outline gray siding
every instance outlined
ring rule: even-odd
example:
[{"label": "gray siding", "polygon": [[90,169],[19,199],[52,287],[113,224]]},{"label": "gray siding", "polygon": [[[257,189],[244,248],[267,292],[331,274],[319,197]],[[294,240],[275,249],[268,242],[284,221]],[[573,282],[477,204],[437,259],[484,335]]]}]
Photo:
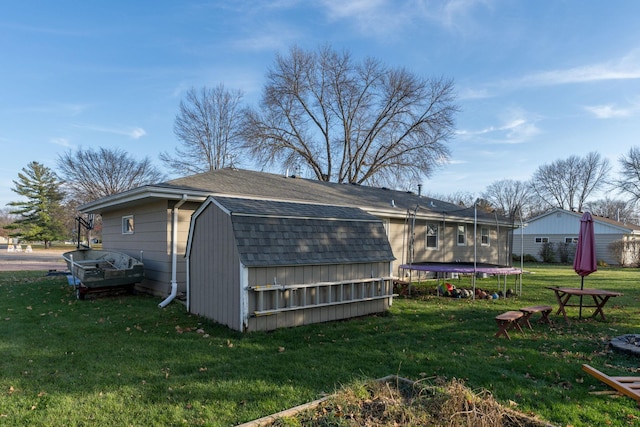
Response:
[{"label": "gray siding", "polygon": [[219,209],[210,205],[208,209],[204,210],[195,222],[192,237],[189,267],[190,281],[189,308],[191,312],[214,320],[235,330],[242,330],[240,297],[241,298],[240,262],[230,217]]},{"label": "gray siding", "polygon": [[[449,221],[439,221],[420,219],[415,219],[414,262],[454,262],[458,260],[471,263],[474,259],[474,252],[478,262],[505,265],[509,265],[509,259],[507,246],[509,234],[509,230],[505,227],[500,229],[499,234],[496,225],[477,225],[476,235],[477,249],[474,251],[473,224],[466,223],[466,245],[457,245],[457,226],[463,222]],[[408,263],[408,243],[410,236],[409,227],[401,220],[392,220],[390,224],[389,238],[396,260],[393,267],[396,273],[400,264]],[[426,228],[428,223],[434,223],[438,225],[438,248],[426,248]],[[481,245],[481,227],[489,227],[489,245]]]},{"label": "gray siding", "polygon": [[[514,255],[519,256],[523,250],[524,255],[533,255],[538,261],[542,261],[539,253],[543,244],[534,242],[536,237],[547,237],[552,244],[564,243],[566,237],[576,237],[575,235],[569,234],[550,234],[542,233],[534,235],[528,234],[524,234],[524,247],[521,249],[521,236],[516,229],[514,236],[514,242],[513,251]],[[619,261],[609,248],[609,244],[615,241],[625,239],[626,236],[619,234],[599,234],[595,236],[596,252],[596,257],[598,261],[603,261],[611,265],[619,265]],[[575,245],[571,250],[570,260],[575,252]],[[631,261],[629,256],[627,262]],[[556,263],[560,260],[556,258]]]},{"label": "gray siding", "polygon": [[[363,291],[364,295],[381,294],[386,290],[378,288],[373,290],[376,285],[372,284],[356,285],[345,285],[343,289],[338,286],[321,286],[309,288],[303,296],[303,290],[278,292],[249,292],[249,317],[247,325],[247,331],[268,330],[351,318],[387,311],[392,298],[383,298],[366,301],[347,302],[349,300],[358,299]],[[323,265],[319,266],[315,265],[274,268],[249,268],[249,287],[279,285],[285,286],[307,284],[312,285],[330,282],[351,281],[357,282],[372,277],[386,277],[389,269],[389,262],[378,263]],[[262,316],[253,314],[266,307],[303,307],[305,299],[317,301],[321,304],[328,304],[344,299],[346,303],[317,307],[301,308]],[[386,292],[391,293],[390,289]]]},{"label": "gray siding", "polygon": [[267,331],[279,328],[300,326],[308,324],[327,322],[369,315],[386,311],[390,305],[390,298],[326,307],[310,308],[280,313],[268,316],[252,317],[249,318],[246,331]]},{"label": "gray siding", "polygon": [[[171,275],[171,245],[172,233],[171,210],[173,205],[165,200],[102,213],[103,225],[103,248],[120,251],[140,259],[141,250],[145,267],[145,280],[138,286],[147,292],[157,295],[167,295],[170,289]],[[190,217],[197,205],[193,204],[185,204],[179,210],[177,273],[178,291],[183,293],[186,289],[186,263],[184,257],[189,226]],[[122,216],[134,215],[134,234],[122,234]]]}]

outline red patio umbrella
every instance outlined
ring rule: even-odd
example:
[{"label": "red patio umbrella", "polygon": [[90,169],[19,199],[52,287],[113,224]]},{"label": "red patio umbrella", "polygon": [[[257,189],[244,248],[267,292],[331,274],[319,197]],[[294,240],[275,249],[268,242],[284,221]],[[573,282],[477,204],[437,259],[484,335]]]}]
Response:
[{"label": "red patio umbrella", "polygon": [[[597,264],[595,248],[594,228],[592,215],[588,212],[585,212],[580,219],[580,228],[574,262],[574,269],[577,274],[581,276],[581,290],[584,286],[584,277],[596,271],[597,271]],[[582,303],[582,295],[580,298],[580,317],[581,319]]]}]

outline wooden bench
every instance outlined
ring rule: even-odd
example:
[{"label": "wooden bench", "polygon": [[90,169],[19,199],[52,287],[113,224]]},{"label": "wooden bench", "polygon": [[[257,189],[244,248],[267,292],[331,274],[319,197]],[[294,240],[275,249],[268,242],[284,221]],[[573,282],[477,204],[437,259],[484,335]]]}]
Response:
[{"label": "wooden bench", "polygon": [[523,317],[521,321],[527,325],[529,329],[533,330],[530,320],[531,316],[536,313],[541,313],[541,318],[537,321],[540,323],[544,323],[551,324],[549,317],[549,315],[553,309],[551,306],[545,305],[539,305],[537,306],[531,306],[519,309],[523,313]]},{"label": "wooden bench", "polygon": [[498,337],[503,334],[510,341],[510,337],[508,333],[508,330],[516,329],[523,332],[519,322],[524,315],[523,311],[508,311],[499,315],[495,318],[499,329],[495,336]]},{"label": "wooden bench", "polygon": [[624,395],[633,399],[640,405],[640,377],[635,377],[609,376],[586,364],[582,364],[582,369],[599,380],[613,388]]},{"label": "wooden bench", "polygon": [[408,290],[411,282],[399,279],[394,279],[393,282],[393,286],[399,295],[404,296],[408,295]]}]

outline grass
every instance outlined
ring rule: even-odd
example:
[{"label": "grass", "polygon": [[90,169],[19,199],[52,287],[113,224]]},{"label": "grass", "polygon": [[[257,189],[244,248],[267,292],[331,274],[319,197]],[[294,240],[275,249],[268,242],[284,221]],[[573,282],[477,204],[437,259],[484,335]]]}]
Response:
[{"label": "grass", "polygon": [[[459,379],[474,391],[489,390],[497,401],[559,425],[586,426],[600,425],[623,426],[640,424],[640,414],[633,399],[595,393],[609,388],[581,371],[581,363],[587,363],[611,375],[638,375],[638,358],[608,351],[608,339],[627,333],[638,333],[640,323],[638,269],[605,268],[585,278],[585,286],[624,292],[624,296],[612,299],[604,309],[608,320],[577,319],[577,309],[568,309],[573,322],[569,325],[553,314],[554,325],[534,325],[534,331],[512,334],[512,341],[493,337],[497,329],[493,317],[504,311],[529,305],[546,304],[557,306],[554,295],[545,286],[579,286],[579,279],[569,266],[527,265],[532,274],[525,276],[522,297],[496,300],[468,300],[427,296],[413,299],[396,298],[388,314],[262,333],[240,334],[185,312],[185,307],[177,302],[159,310],[159,299],[147,296],[121,296],[79,301],[64,277],[45,277],[43,272],[0,272],[0,425],[102,426],[191,425],[228,426],[242,423],[316,399],[350,383],[394,374],[419,381],[431,378]],[[495,279],[482,279],[476,285],[490,290],[499,289]],[[468,286],[467,278],[450,282],[460,287]]]}]

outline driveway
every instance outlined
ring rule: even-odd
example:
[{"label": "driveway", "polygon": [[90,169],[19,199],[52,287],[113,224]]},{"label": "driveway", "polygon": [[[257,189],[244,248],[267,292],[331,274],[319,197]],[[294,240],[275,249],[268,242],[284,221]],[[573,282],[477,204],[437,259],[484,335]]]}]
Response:
[{"label": "driveway", "polygon": [[[52,270],[64,271],[68,269],[62,257],[62,253],[66,251],[62,249],[36,250],[30,253],[22,252],[8,252],[6,245],[0,245],[0,271],[16,271],[39,270],[47,271]],[[70,246],[69,250],[73,250],[75,246]]]}]

